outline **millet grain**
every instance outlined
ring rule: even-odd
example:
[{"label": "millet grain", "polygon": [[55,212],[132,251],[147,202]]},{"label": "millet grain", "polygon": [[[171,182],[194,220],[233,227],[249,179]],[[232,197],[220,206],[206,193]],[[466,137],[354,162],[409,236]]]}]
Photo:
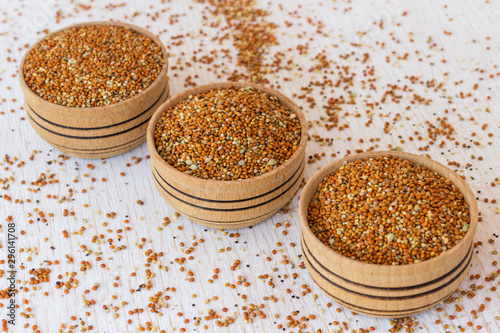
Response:
[{"label": "millet grain", "polygon": [[378,157],[347,163],[320,183],[308,209],[308,220],[311,230],[323,243],[344,256],[369,263],[387,265],[397,265],[415,263],[435,257],[456,245],[466,234],[470,222],[468,205],[464,202],[464,197],[450,181],[424,167],[405,160],[389,156]]},{"label": "millet grain", "polygon": [[156,126],[154,137],[158,153],[167,163],[179,170],[195,177],[217,180],[231,180],[246,179],[261,175],[274,169],[281,165],[292,156],[299,146],[301,134],[301,126],[298,118],[289,108],[282,105],[277,98],[259,90],[248,87],[242,88],[213,89],[209,91],[190,96],[162,114]]},{"label": "millet grain", "polygon": [[24,79],[32,91],[40,97],[52,103],[70,107],[95,107],[109,105],[123,101],[145,90],[158,76],[162,69],[164,61],[161,47],[150,38],[130,28],[110,25],[90,25],[66,29],[41,41],[28,52],[23,69]]}]

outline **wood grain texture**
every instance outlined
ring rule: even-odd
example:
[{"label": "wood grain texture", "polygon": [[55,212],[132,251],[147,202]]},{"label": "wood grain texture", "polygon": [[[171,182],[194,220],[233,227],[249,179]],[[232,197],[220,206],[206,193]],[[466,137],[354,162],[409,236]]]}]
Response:
[{"label": "wood grain texture", "polygon": [[[246,70],[236,65],[237,57],[230,30],[225,28],[224,18],[212,16],[213,7],[192,0],[91,2],[89,11],[82,8],[83,1],[1,0],[0,5],[0,184],[0,259],[6,260],[8,215],[17,225],[17,278],[27,290],[17,293],[18,325],[7,328],[12,332],[31,332],[35,324],[42,333],[65,332],[74,324],[73,332],[92,326],[91,333],[137,332],[149,322],[159,330],[178,333],[182,327],[188,332],[249,333],[299,332],[298,327],[287,327],[287,316],[307,325],[303,332],[344,333],[374,327],[376,332],[389,332],[390,320],[352,314],[335,295],[329,295],[316,285],[302,264],[305,260],[301,250],[298,206],[301,189],[292,200],[287,213],[279,212],[251,228],[218,230],[203,227],[182,216],[175,218],[175,211],[157,192],[151,171],[148,148],[145,143],[123,154],[105,159],[90,160],[64,155],[40,138],[29,123],[18,78],[19,63],[28,47],[44,34],[43,29],[54,31],[78,22],[119,20],[132,23],[156,34],[168,49],[170,88],[172,96],[184,91],[192,81],[199,85],[224,80],[235,70],[243,74]],[[471,332],[500,333],[498,280],[484,281],[498,270],[499,254],[499,204],[490,201],[500,200],[499,185],[500,146],[498,77],[500,37],[499,2],[466,0],[448,1],[319,1],[313,0],[257,1],[255,7],[272,13],[266,19],[277,24],[277,45],[269,48],[265,63],[279,62],[280,72],[265,74],[274,88],[293,99],[302,109],[309,124],[304,177],[309,180],[321,167],[359,149],[401,147],[407,152],[428,156],[463,175],[477,198],[480,217],[469,276],[460,284],[452,302],[441,302],[414,317],[416,333]],[[328,99],[355,96],[355,104],[343,104],[338,116],[339,126],[349,124],[342,130],[324,128]],[[160,308],[163,317],[148,311],[149,298],[160,292],[169,297],[168,308]],[[354,73],[352,86],[327,87],[322,95],[316,83],[338,82],[340,71]],[[31,268],[51,268],[50,281],[29,286]],[[452,140],[441,134],[433,145],[427,131],[442,128],[438,117],[453,126]],[[245,322],[242,306],[262,305],[267,318],[255,317],[253,323]],[[215,320],[204,320],[208,310],[236,319],[229,327],[218,327]],[[380,103],[383,93],[395,85],[406,85],[414,91],[395,91],[401,98]],[[75,272],[79,285],[65,293],[55,283],[69,281],[65,273]],[[315,70],[322,53],[331,61],[328,74]],[[164,254],[156,263],[148,263],[147,250]],[[42,174],[59,180],[42,186],[35,184]],[[7,264],[3,263],[0,290],[7,288]],[[414,93],[433,101],[411,104]],[[315,106],[300,96],[312,89]],[[90,262],[93,268],[80,272],[81,260]],[[0,317],[5,319],[7,302],[3,298]],[[250,286],[238,285],[238,276],[244,277]],[[331,139],[332,144],[322,144],[316,136]],[[86,307],[80,296],[97,303]],[[371,57],[363,64],[358,60],[367,52]],[[324,35],[319,35],[317,22],[322,22]],[[200,327],[193,326],[197,317],[202,317]],[[138,286],[151,282],[150,291]],[[380,104],[370,109],[364,101]],[[316,154],[326,154],[320,160],[311,158]],[[217,279],[213,278],[215,268],[221,269]],[[234,270],[230,269],[237,259],[241,262]],[[425,83],[411,85],[410,80],[419,80]],[[127,314],[136,309],[143,309],[143,313]],[[164,217],[170,218],[170,224],[163,226]],[[63,216],[64,208],[75,215]],[[373,68],[374,76],[363,76]],[[299,320],[313,314],[316,319]],[[189,282],[189,270],[196,281]],[[383,132],[386,121],[391,130]],[[461,99],[460,92],[472,95]],[[37,213],[44,212],[46,223]],[[442,138],[446,145],[438,147]]]},{"label": "wood grain texture", "polygon": [[[301,244],[306,266],[311,277],[322,290],[344,306],[358,313],[377,318],[400,318],[412,316],[423,312],[448,298],[453,294],[468,275],[473,255],[471,250],[459,265],[455,267],[436,282],[398,289],[392,289],[387,286],[384,288],[374,287],[370,285],[361,285],[357,282],[348,280],[344,278],[338,279],[338,275],[333,275],[330,270],[314,259],[314,255],[309,251],[306,243],[302,240]],[[397,283],[399,278],[392,278]]]},{"label": "wood grain texture", "polygon": [[[45,115],[47,113],[33,110],[29,104],[25,102],[26,113],[30,123],[36,132],[46,141],[60,151],[72,156],[92,159],[99,158],[105,158],[115,156],[135,148],[146,140],[146,132],[150,118],[156,110],[166,101],[169,96],[169,86],[167,80],[162,93],[155,101],[144,110],[138,109],[133,109],[133,112],[125,112],[132,118],[124,119],[113,125],[101,125],[91,114],[85,118],[81,117],[77,119],[60,117],[61,123],[54,123],[40,116],[40,112]],[[77,123],[88,127],[75,127]]]},{"label": "wood grain texture", "polygon": [[[412,315],[426,310],[453,293],[468,274],[471,263],[473,243],[478,223],[478,209],[476,200],[469,186],[457,173],[437,162],[422,156],[396,151],[382,151],[357,154],[343,158],[331,163],[322,169],[310,179],[302,192],[299,207],[299,215],[302,231],[302,247],[308,272],[316,283],[330,294],[334,295],[355,311],[369,315],[389,318]],[[348,258],[332,250],[318,239],[310,229],[307,217],[309,205],[320,183],[329,175],[335,172],[346,163],[378,157],[379,156],[390,156],[403,159],[422,166],[450,180],[464,197],[470,213],[470,227],[462,240],[452,248],[439,256],[419,263],[408,265],[375,265]]]},{"label": "wood grain texture", "polygon": [[[276,91],[256,84],[240,82],[220,82],[201,86],[189,89],[171,98],[160,107],[152,117],[147,131],[148,147],[151,157],[152,175],[156,186],[161,195],[170,205],[193,221],[202,225],[214,228],[241,228],[251,226],[263,221],[275,213],[287,203],[298,190],[304,174],[305,164],[305,151],[308,138],[306,120],[301,110],[291,99]],[[297,117],[301,125],[301,136],[299,145],[293,155],[280,166],[262,175],[249,179],[234,181],[221,181],[197,178],[181,172],[163,160],[156,150],[154,134],[159,119],[164,116],[169,109],[189,96],[215,89],[222,89],[230,87],[244,88],[249,86],[278,98],[281,104],[290,109]]]}]

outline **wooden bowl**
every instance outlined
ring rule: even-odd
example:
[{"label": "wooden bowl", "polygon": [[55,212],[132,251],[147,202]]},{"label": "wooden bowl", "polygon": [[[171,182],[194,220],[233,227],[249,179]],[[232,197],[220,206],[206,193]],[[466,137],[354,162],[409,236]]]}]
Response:
[{"label": "wooden bowl", "polygon": [[[157,110],[151,119],[147,132],[148,147],[151,157],[151,166],[153,179],[158,190],[163,198],[175,209],[194,222],[208,227],[224,229],[235,228],[241,228],[253,225],[265,220],[274,214],[289,201],[299,188],[303,176],[305,165],[305,149],[307,141],[307,123],[303,114],[295,103],[280,93],[258,85],[247,83],[226,82],[210,84],[189,89],[171,98]],[[298,149],[286,162],[277,168],[264,174],[246,180],[229,181],[207,180],[188,175],[178,170],[163,160],[158,153],[155,145],[154,134],[156,125],[163,112],[189,96],[210,90],[231,87],[239,88],[248,86],[258,89],[278,98],[281,103],[297,115],[302,128],[301,139]]]},{"label": "wooden bowl", "polygon": [[126,100],[105,106],[95,107],[68,107],[49,102],[40,97],[30,89],[25,80],[23,70],[27,55],[41,40],[31,47],[22,59],[20,66],[20,83],[25,99],[25,107],[28,118],[35,131],[46,141],[60,151],[69,155],[86,158],[103,158],[118,155],[134,148],[146,140],[146,131],[149,119],[156,110],[169,96],[169,89],[167,73],[168,69],[168,56],[165,47],[157,37],[148,31],[139,27],[125,23],[105,21],[78,24],[53,32],[42,39],[46,39],[55,34],[71,28],[92,25],[110,25],[130,28],[152,39],[161,49],[163,56],[163,67],[155,81],[142,92]]},{"label": "wooden bowl", "polygon": [[[477,228],[478,218],[478,208],[473,193],[463,179],[453,171],[439,163],[427,158],[408,153],[385,151],[356,154],[336,161],[326,166],[312,177],[302,191],[299,206],[301,229],[301,243],[304,261],[308,272],[317,285],[337,302],[356,312],[375,317],[398,318],[410,316],[424,311],[443,301],[455,291],[468,273],[473,252],[473,239]],[[321,242],[312,232],[307,219],[309,203],[316,192],[318,186],[326,176],[338,170],[343,163],[374,157],[381,155],[389,155],[407,160],[426,167],[451,181],[463,195],[469,208],[470,216],[470,225],[467,233],[454,247],[434,258],[414,264],[402,265],[380,265],[363,262],[346,257],[336,252]]]}]

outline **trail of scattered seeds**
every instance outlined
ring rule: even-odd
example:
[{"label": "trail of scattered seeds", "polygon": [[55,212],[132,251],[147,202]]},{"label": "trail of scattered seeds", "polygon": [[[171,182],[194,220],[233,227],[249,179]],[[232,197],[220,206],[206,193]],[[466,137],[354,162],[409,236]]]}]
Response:
[{"label": "trail of scattered seeds", "polygon": [[[237,61],[237,65],[244,67],[248,73],[240,73],[236,70],[227,78],[231,81],[248,81],[256,83],[269,83],[269,81],[265,76],[267,69],[264,59],[268,52],[268,47],[279,44],[275,35],[276,24],[266,21],[270,13],[256,7],[254,0],[208,0],[209,4],[214,7],[215,13],[223,15],[231,31],[233,39],[233,46],[238,51]],[[205,0],[196,0],[204,4]]]},{"label": "trail of scattered seeds", "polygon": [[[266,11],[253,11],[257,16],[243,19],[266,26],[265,20],[278,23],[267,31],[278,38],[280,46],[263,44],[263,62],[258,74],[239,61],[236,25],[238,18],[232,19],[230,28],[224,13],[208,2],[159,0],[149,6],[131,2],[81,4],[60,1],[48,8],[57,25],[49,25],[51,30],[86,20],[119,19],[137,24],[160,35],[171,57],[171,80],[178,89],[223,80],[250,80],[250,76],[293,97],[305,110],[310,127],[309,172],[341,155],[400,146],[406,151],[426,153],[462,173],[476,193],[482,215],[474,248],[475,255],[469,278],[447,301],[421,315],[409,318],[376,321],[347,311],[327,298],[309,279],[301,259],[295,200],[289,205],[288,212],[274,217],[264,225],[237,231],[220,231],[189,227],[190,223],[144,195],[135,197],[132,187],[141,187],[135,179],[144,173],[147,157],[131,158],[138,151],[110,160],[89,162],[61,155],[29,135],[20,91],[15,80],[20,59],[34,40],[50,30],[37,25],[36,36],[26,37],[23,24],[38,8],[11,0],[17,11],[0,15],[5,28],[0,34],[0,81],[1,85],[0,112],[3,126],[2,143],[20,139],[20,145],[3,145],[0,175],[2,238],[8,223],[15,222],[19,229],[19,282],[16,298],[19,305],[16,327],[8,323],[5,316],[12,292],[2,284],[0,291],[2,330],[36,332],[99,332],[113,324],[118,330],[164,332],[219,331],[348,332],[483,332],[497,328],[500,319],[495,306],[499,301],[498,236],[497,227],[499,176],[494,166],[499,124],[489,121],[499,101],[493,90],[500,74],[495,56],[499,39],[486,28],[465,41],[457,24],[457,2],[442,3],[433,14],[451,27],[442,32],[415,28],[414,22],[420,22],[413,9],[400,1],[387,20],[370,1],[323,1],[320,11],[308,1],[261,1],[243,3]],[[0,278],[5,279],[9,273],[6,242],[1,238]],[[69,313],[53,314],[53,320],[47,322],[46,309],[55,304],[69,304]],[[480,15],[498,12],[498,3],[489,0],[475,6]],[[207,266],[206,252],[216,252],[217,264]],[[467,58],[462,60],[454,51],[466,46]],[[446,38],[454,42],[453,52],[442,47]],[[111,199],[95,201],[94,197],[111,191]],[[332,13],[336,20],[329,20],[325,13]],[[370,7],[368,17],[360,15]],[[274,241],[262,243],[264,236]],[[116,177],[108,172],[111,165]],[[356,37],[349,33],[356,28]]]}]

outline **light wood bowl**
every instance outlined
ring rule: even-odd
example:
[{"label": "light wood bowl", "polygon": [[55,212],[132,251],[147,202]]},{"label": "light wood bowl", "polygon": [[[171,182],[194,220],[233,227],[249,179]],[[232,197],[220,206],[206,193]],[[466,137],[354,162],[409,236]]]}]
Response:
[{"label": "light wood bowl", "polygon": [[[20,84],[25,98],[25,107],[28,118],[35,131],[46,141],[60,151],[69,155],[86,158],[102,158],[114,156],[130,150],[143,143],[146,139],[146,131],[149,119],[156,110],[169,96],[169,87],[167,74],[168,68],[168,55],[164,46],[158,38],[149,31],[127,23],[106,21],[99,21],[73,25],[47,35],[30,48],[21,61],[19,73]],[[27,54],[42,40],[67,29],[90,25],[110,25],[130,28],[150,38],[161,47],[164,63],[161,71],[155,81],[142,92],[121,102],[105,106],[80,108],[64,106],[49,102],[40,97],[30,89],[25,80],[23,70]]]},{"label": "light wood bowl", "polygon": [[[151,157],[151,165],[153,180],[161,196],[176,210],[194,222],[209,227],[223,229],[248,227],[265,220],[274,214],[288,202],[297,191],[302,180],[305,166],[305,149],[307,142],[307,122],[299,107],[290,99],[278,92],[261,86],[249,83],[224,82],[210,84],[189,89],[171,98],[156,111],[150,121],[147,133],[148,147]],[[188,175],[171,166],[161,158],[156,149],[154,135],[156,125],[163,112],[189,96],[212,89],[220,89],[230,87],[240,88],[249,86],[265,92],[278,98],[281,103],[297,115],[302,128],[301,139],[298,149],[286,162],[274,170],[250,179],[230,181],[207,180]]]},{"label": "light wood bowl", "polygon": [[[428,158],[408,153],[389,151],[356,154],[336,161],[323,168],[308,181],[301,194],[299,209],[301,228],[301,245],[306,268],[311,277],[320,288],[337,302],[358,313],[374,317],[393,318],[407,317],[424,311],[441,302],[457,290],[460,284],[467,275],[470,267],[473,253],[473,241],[478,221],[478,207],[473,194],[466,182],[456,173],[443,165]],[[470,211],[470,226],[464,238],[449,250],[434,258],[418,263],[406,265],[379,265],[363,262],[346,257],[334,251],[324,244],[312,233],[307,219],[309,203],[316,192],[319,184],[329,175],[338,170],[343,163],[374,157],[382,155],[389,155],[407,160],[426,167],[451,181],[463,195]]]}]

